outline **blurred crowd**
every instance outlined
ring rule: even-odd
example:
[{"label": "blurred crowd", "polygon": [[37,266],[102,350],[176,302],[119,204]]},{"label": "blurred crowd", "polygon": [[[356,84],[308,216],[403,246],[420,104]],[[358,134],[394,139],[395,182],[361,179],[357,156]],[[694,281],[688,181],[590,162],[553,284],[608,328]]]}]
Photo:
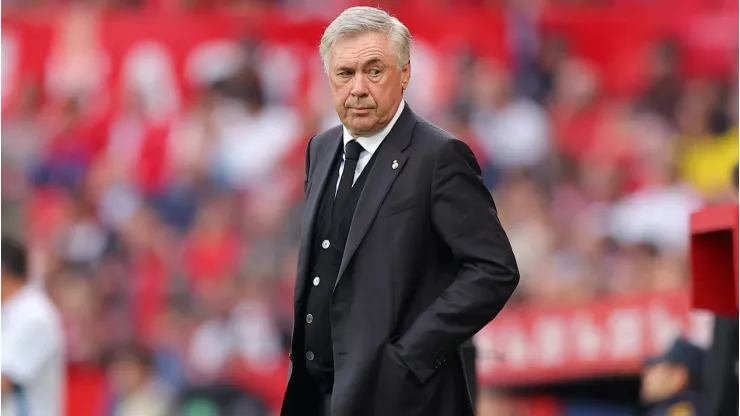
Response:
[{"label": "blurred crowd", "polygon": [[[44,100],[42,84],[27,82],[19,105],[2,116],[2,195],[4,231],[13,228],[33,247],[36,267],[65,318],[69,362],[107,362],[114,399],[108,405],[127,415],[161,415],[180,388],[208,385],[236,376],[262,402],[239,405],[273,408],[280,399],[265,384],[283,387],[292,322],[292,297],[303,189],[305,144],[313,134],[338,123],[323,78],[316,76],[307,105],[297,106],[287,99],[280,77],[290,75],[284,68],[264,67],[263,55],[271,52],[252,38],[232,70],[204,84],[196,99],[164,117],[148,111],[152,100],[167,100],[133,88],[124,89],[120,102],[105,107],[91,95],[69,94],[58,100]],[[521,41],[510,65],[463,50],[444,58],[455,68],[446,75],[452,99],[437,100],[425,83],[423,50],[412,56],[412,80],[407,103],[417,112],[468,142],[475,152],[517,256],[522,278],[513,303],[565,303],[610,294],[677,289],[687,285],[688,214],[701,205],[734,199],[735,187],[729,178],[738,161],[737,79],[688,79],[680,76],[681,50],[670,38],[656,44],[643,63],[651,73],[641,94],[626,99],[605,94],[598,71],[571,51],[568,38],[553,35]]]},{"label": "blurred crowd", "polygon": [[[146,10],[189,11],[225,10],[233,11],[248,10],[253,7],[270,6],[284,6],[292,10],[297,8],[314,11],[318,13],[337,13],[344,8],[358,4],[358,1],[346,0],[2,0],[3,6],[21,9],[32,9],[42,7],[53,7],[79,4],[112,10]],[[399,5],[415,4],[430,7],[457,7],[461,6],[486,7],[499,7],[508,3],[516,3],[509,0],[382,0],[371,2],[375,7],[393,7]],[[601,5],[628,4],[631,0],[521,0],[517,3],[545,3],[584,6],[582,5]]]}]

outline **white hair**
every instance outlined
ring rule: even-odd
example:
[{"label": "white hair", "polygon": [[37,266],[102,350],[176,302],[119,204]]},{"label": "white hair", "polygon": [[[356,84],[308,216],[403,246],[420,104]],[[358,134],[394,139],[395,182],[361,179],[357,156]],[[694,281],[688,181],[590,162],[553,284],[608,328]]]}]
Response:
[{"label": "white hair", "polygon": [[355,6],[347,9],[334,19],[325,30],[320,43],[319,52],[324,64],[325,71],[329,71],[329,63],[331,48],[341,39],[368,33],[378,33],[387,35],[397,53],[399,69],[409,63],[411,48],[411,36],[408,28],[395,17],[380,9],[366,6]]}]

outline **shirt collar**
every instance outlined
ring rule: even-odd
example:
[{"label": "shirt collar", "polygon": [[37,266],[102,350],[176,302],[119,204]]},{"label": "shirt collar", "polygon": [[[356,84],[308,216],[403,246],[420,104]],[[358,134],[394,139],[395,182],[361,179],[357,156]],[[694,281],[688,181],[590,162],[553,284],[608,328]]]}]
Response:
[{"label": "shirt collar", "polygon": [[[384,127],[381,131],[373,135],[366,137],[360,137],[356,138],[357,142],[362,145],[363,149],[372,155],[378,148],[387,135],[388,135],[399,118],[405,106],[405,101],[402,99],[394,116],[388,125]],[[355,139],[347,129],[346,127],[343,127],[343,144],[346,145],[351,140]]]}]

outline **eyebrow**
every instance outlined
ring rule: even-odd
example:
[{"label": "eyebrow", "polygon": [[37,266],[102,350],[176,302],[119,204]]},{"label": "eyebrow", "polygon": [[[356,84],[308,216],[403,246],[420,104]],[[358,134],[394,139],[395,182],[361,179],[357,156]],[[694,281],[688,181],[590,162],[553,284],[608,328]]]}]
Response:
[{"label": "eyebrow", "polygon": [[[382,59],[379,57],[374,57],[376,58],[372,58],[365,62],[362,66],[365,67],[373,65],[380,63],[382,63]],[[336,71],[354,71],[355,69],[354,67],[350,67],[345,65],[341,65],[336,68]]]}]

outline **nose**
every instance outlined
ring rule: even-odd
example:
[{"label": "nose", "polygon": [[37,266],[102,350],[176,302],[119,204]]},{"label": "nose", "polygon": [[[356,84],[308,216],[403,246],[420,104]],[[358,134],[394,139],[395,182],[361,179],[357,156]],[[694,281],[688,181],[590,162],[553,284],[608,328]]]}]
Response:
[{"label": "nose", "polygon": [[353,96],[362,97],[368,94],[366,82],[365,78],[361,75],[356,75],[353,79],[352,83],[352,88],[351,93]]}]

